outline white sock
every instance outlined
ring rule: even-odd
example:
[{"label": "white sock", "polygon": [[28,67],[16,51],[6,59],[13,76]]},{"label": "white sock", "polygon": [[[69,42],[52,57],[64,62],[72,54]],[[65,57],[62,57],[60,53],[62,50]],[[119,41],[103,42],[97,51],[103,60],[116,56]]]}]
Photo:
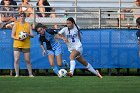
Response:
[{"label": "white sock", "polygon": [[71,60],[70,63],[70,71],[73,75],[74,72],[76,63],[75,60]]},{"label": "white sock", "polygon": [[32,75],[32,69],[31,64],[27,64],[27,67],[29,75]]},{"label": "white sock", "polygon": [[19,64],[16,64],[15,62],[14,66],[16,75],[19,76]]},{"label": "white sock", "polygon": [[89,71],[96,75],[98,74],[95,69],[91,66],[92,65],[88,63],[88,65],[86,67]]}]

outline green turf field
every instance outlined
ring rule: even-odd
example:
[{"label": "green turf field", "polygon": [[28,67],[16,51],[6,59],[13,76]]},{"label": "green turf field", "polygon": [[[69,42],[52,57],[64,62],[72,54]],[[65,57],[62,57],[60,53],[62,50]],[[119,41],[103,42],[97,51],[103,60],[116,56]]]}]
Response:
[{"label": "green turf field", "polygon": [[140,77],[138,76],[104,76],[104,78],[102,79],[100,79],[95,76],[75,76],[71,78],[68,77],[64,78],[59,78],[56,76],[37,76],[33,78],[25,77],[20,77],[18,78],[6,76],[2,76],[1,78],[0,76],[0,93],[140,93]]}]

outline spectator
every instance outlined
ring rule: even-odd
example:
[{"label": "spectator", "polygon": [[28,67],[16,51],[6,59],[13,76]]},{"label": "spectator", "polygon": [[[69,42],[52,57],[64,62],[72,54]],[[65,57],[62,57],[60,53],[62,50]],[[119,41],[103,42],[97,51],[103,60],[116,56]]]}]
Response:
[{"label": "spectator", "polygon": [[[10,5],[17,5],[17,2],[13,0],[10,0]],[[4,5],[4,1],[2,0],[1,3],[1,5]],[[18,7],[13,7],[15,9]]]},{"label": "spectator", "polygon": [[[137,8],[140,8],[140,0],[135,0],[134,3],[136,4],[131,7],[134,9],[126,9],[122,11],[125,12],[133,12],[134,20],[135,25],[136,24],[136,20],[139,16],[140,17],[140,9]],[[121,15],[121,18],[124,19],[125,19],[125,15]],[[137,14],[138,12],[139,14]]]},{"label": "spectator", "polygon": [[[16,10],[8,5],[10,5],[10,1],[8,0],[3,0],[4,4],[4,6],[0,8],[1,11],[8,11],[6,12],[2,12],[1,15],[1,19],[2,23],[0,24],[0,28],[4,27],[8,28],[12,28],[15,21],[16,21],[16,17],[14,11]],[[9,12],[10,11],[12,12]]]},{"label": "spectator", "polygon": [[[21,12],[25,12],[26,14],[26,17],[34,17],[34,11],[31,4],[29,4],[29,0],[22,0],[22,2],[23,3],[19,4],[19,9],[18,10],[21,14]],[[29,12],[31,13],[26,13],[28,12]]]},{"label": "spectator", "polygon": [[[139,13],[139,14],[134,14],[134,21],[136,24],[136,19],[140,17],[140,10],[140,9],[132,9],[132,12],[135,13]],[[140,8],[140,0],[135,0],[135,4],[134,7],[136,8]]]},{"label": "spectator", "polygon": [[[55,12],[55,9],[51,7],[42,7],[45,6],[50,6],[49,2],[46,0],[38,0],[37,4],[35,5],[39,6],[37,8],[37,12],[41,12],[37,14],[39,15],[37,16],[42,17],[48,17],[55,18],[56,16],[56,14],[54,13],[43,13],[46,12]],[[55,26],[53,27],[57,29],[57,25],[53,25]]]},{"label": "spectator", "polygon": [[[16,74],[15,77],[18,77],[19,75],[19,63],[20,53],[22,52],[24,54],[24,58],[27,65],[27,68],[29,73],[29,77],[34,77],[32,74],[32,69],[30,61],[30,37],[33,37],[34,36],[31,28],[30,24],[26,22],[25,21],[26,14],[24,13],[20,13],[19,16],[19,21],[15,23],[12,30],[12,34],[11,35],[14,40],[13,46],[14,48],[14,65]],[[27,33],[27,38],[24,40],[20,39],[19,36],[18,36],[21,31],[23,31]]]}]

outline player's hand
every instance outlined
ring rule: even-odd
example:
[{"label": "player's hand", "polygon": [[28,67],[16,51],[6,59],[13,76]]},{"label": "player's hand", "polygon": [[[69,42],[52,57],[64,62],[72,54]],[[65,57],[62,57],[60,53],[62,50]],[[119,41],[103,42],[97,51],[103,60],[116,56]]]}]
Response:
[{"label": "player's hand", "polygon": [[27,36],[28,37],[34,38],[32,37],[35,37],[29,34],[30,33],[25,32]]},{"label": "player's hand", "polygon": [[47,55],[46,54],[46,50],[43,50],[42,53],[43,56]]},{"label": "player's hand", "polygon": [[28,38],[29,36],[30,38],[30,34],[27,33],[27,32],[25,32]]},{"label": "player's hand", "polygon": [[15,40],[23,41],[23,39],[19,38],[15,38]]},{"label": "player's hand", "polygon": [[64,37],[63,36],[63,40],[66,44],[68,41],[68,39]]}]

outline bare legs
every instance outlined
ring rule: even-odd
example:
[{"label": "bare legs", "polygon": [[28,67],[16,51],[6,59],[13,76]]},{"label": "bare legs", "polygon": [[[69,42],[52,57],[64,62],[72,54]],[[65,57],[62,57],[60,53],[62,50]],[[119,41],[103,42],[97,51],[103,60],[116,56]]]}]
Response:
[{"label": "bare legs", "polygon": [[[20,52],[18,51],[14,51],[14,65],[16,76],[14,77],[18,77],[19,75],[19,64]],[[27,65],[27,67],[29,74],[30,77],[33,77],[32,73],[32,69],[30,61],[30,53],[28,52],[29,53],[24,53],[24,58]]]},{"label": "bare legs", "polygon": [[91,72],[100,78],[102,78],[102,77],[99,72],[100,71],[95,70],[91,65],[90,63],[86,62],[86,60],[81,56],[83,55],[79,55],[81,54],[76,50],[73,50],[70,55],[70,73],[69,71],[68,75],[71,76],[73,75],[76,63],[74,59],[75,57],[76,59],[76,60],[82,64]]}]

